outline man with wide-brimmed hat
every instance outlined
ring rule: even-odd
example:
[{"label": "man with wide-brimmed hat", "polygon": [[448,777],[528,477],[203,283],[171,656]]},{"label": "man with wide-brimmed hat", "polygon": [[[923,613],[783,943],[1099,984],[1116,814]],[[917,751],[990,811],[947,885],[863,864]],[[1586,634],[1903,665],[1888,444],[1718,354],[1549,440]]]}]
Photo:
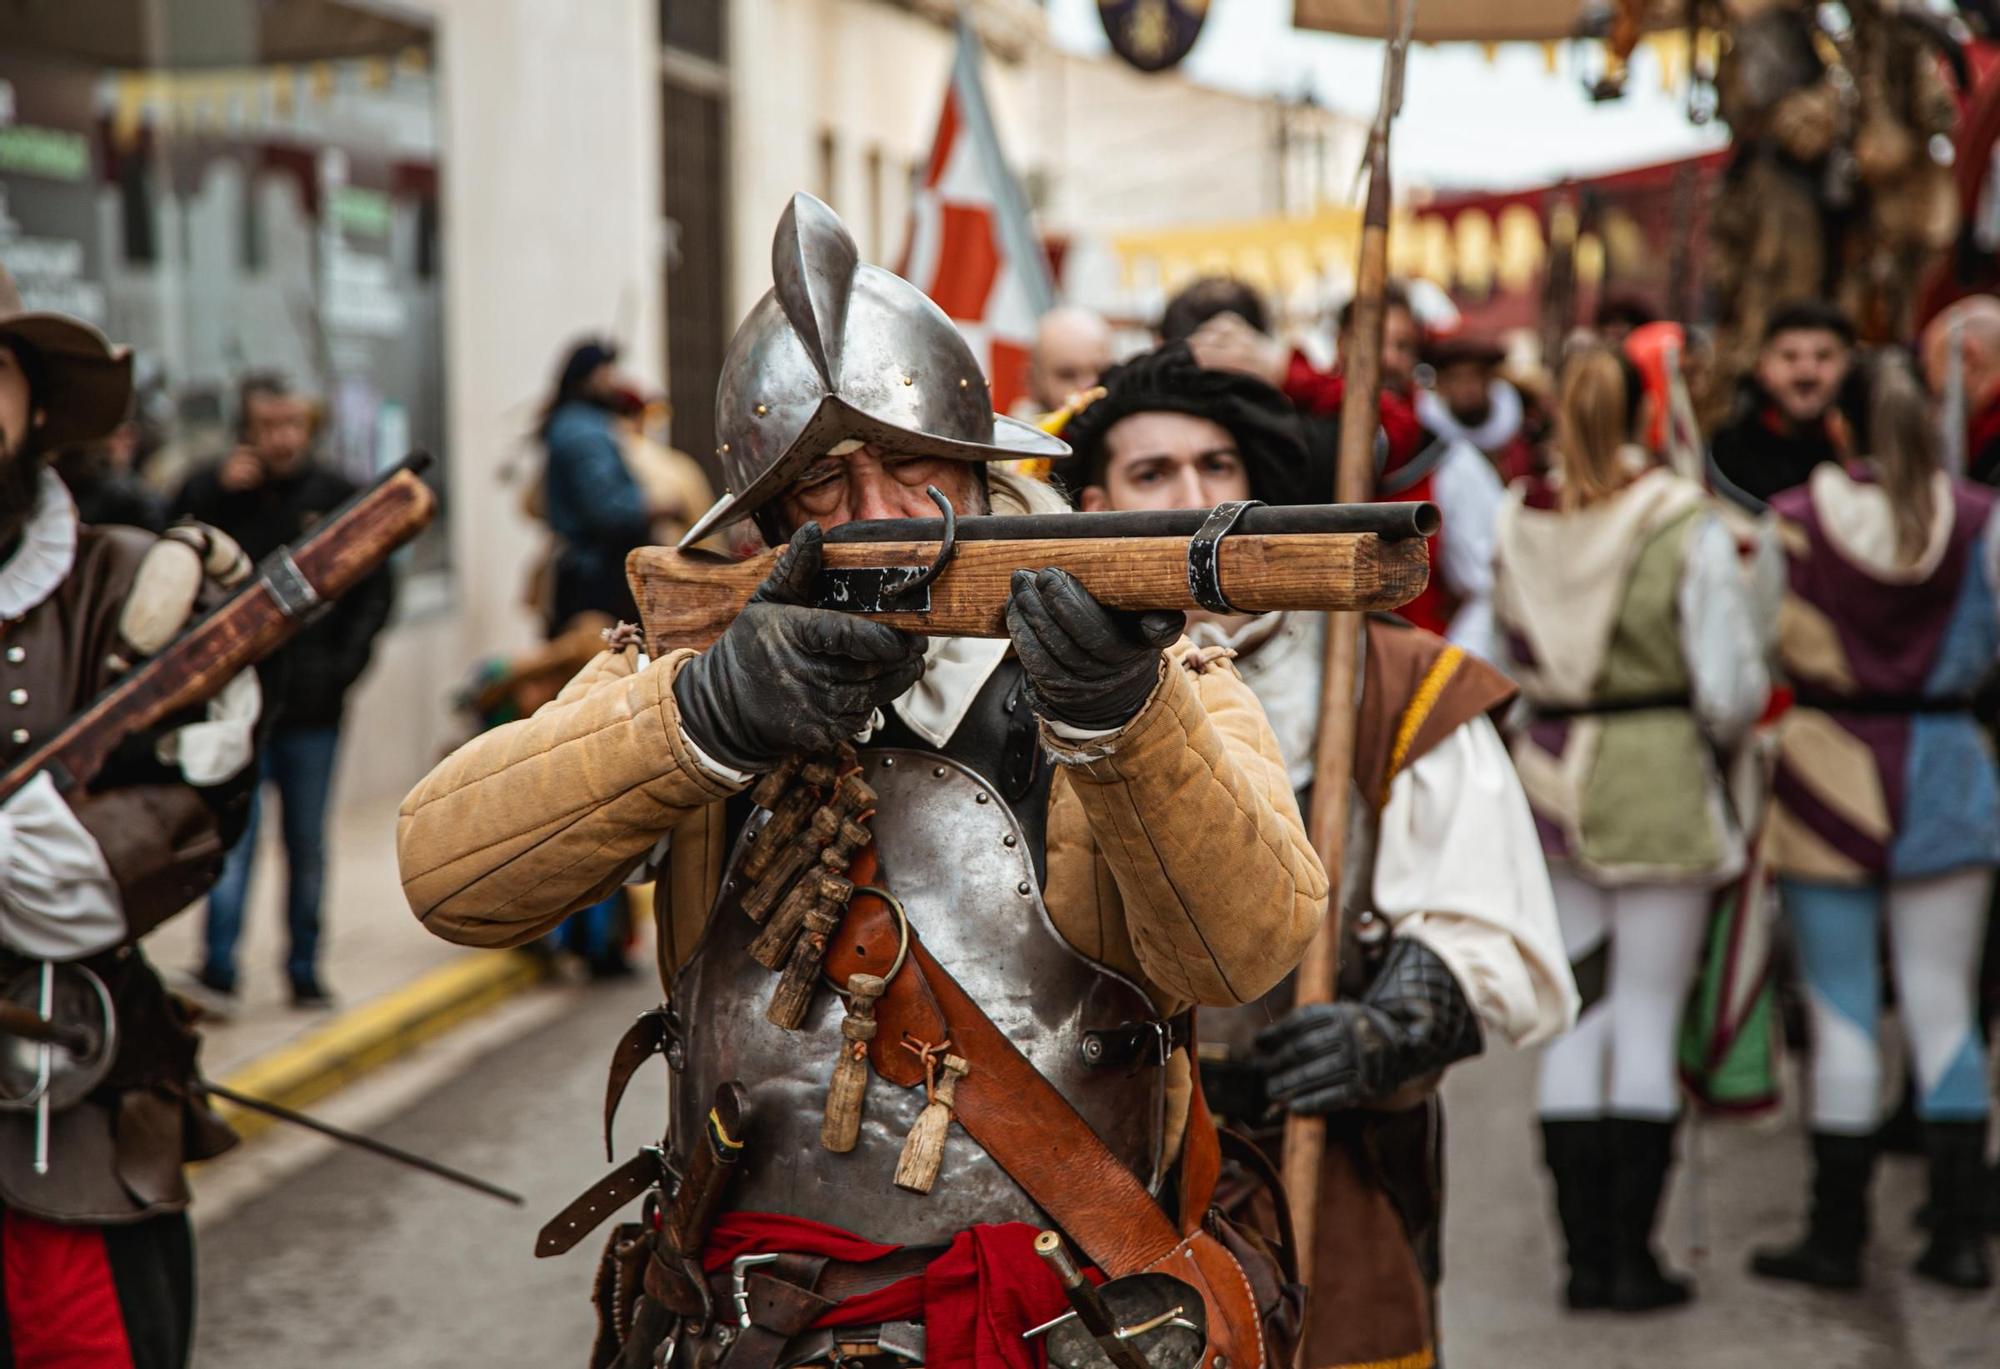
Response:
[{"label": "man with wide-brimmed hat", "polygon": [[[1428,1363],[1433,1352],[1443,1190],[1441,1110],[1434,1088],[1445,1067],[1480,1052],[1488,1032],[1521,1046],[1554,1035],[1572,1021],[1576,1000],[1528,804],[1493,721],[1515,691],[1495,670],[1435,635],[1376,614],[1365,622],[1342,890],[1341,1002],[1293,1009],[1289,978],[1252,1006],[1201,1011],[1202,1076],[1215,1112],[1276,1155],[1284,1110],[1327,1116],[1330,1142],[1320,1182],[1312,1294],[1307,1309],[1305,1363],[1316,1366]],[[1202,508],[1242,499],[1297,501],[1308,450],[1299,415],[1275,388],[1246,374],[1200,367],[1185,344],[1171,344],[1112,368],[1102,379],[1103,391],[1062,428],[1074,452],[1057,472],[1087,512]],[[1314,785],[1326,619],[1320,613],[1191,616],[1189,638],[1209,652],[1227,652],[1264,707],[1293,783],[1304,796]],[[1252,1213],[1261,1205],[1247,1173],[1226,1188]]]},{"label": "man with wide-brimmed hat", "polygon": [[[543,1253],[560,1252],[672,1171],[685,1204],[733,1156],[711,1229],[688,1233],[677,1220],[618,1228],[604,1255],[605,1363],[768,1365],[1034,1363],[1028,1332],[1067,1309],[1062,1287],[1032,1249],[1037,1228],[1059,1226],[1092,1259],[1156,1264],[1179,1281],[1183,1329],[1241,1366],[1282,1362],[1257,1323],[1288,1305],[1269,1260],[1229,1254],[1202,1222],[1217,1169],[1217,1134],[1191,1081],[1190,1006],[1251,1001],[1292,968],[1323,917],[1326,891],[1268,726],[1227,661],[1191,651],[1177,614],[1114,614],[1060,570],[1018,571],[1006,611],[1011,639],[921,638],[814,605],[823,527],[936,513],[933,488],[960,514],[1061,513],[1060,496],[993,463],[1066,455],[1062,441],[993,413],[987,380],[944,312],[903,279],[866,263],[827,206],[798,195],[774,242],[774,286],[741,325],[725,361],[716,408],[726,494],[687,536],[750,518],[783,554],[753,600],[710,648],[645,659],[635,648],[606,652],[534,717],[486,732],[443,763],[405,799],[398,841],[405,892],[426,927],[462,944],[517,945],[659,859],[659,961],[670,1001],[630,1035],[614,1066],[614,1093],[653,1049],[672,1071],[665,1155],[629,1161],[543,1230]],[[774,905],[775,869],[818,848],[820,873]],[[806,932],[787,922],[803,887]]]},{"label": "man with wide-brimmed hat", "polygon": [[[0,804],[0,994],[37,1012],[43,964],[60,963],[66,985],[83,985],[111,1014],[109,1071],[80,1099],[56,1087],[85,1063],[52,1046],[49,1113],[45,1143],[21,1086],[35,1087],[38,1072],[7,1069],[0,1117],[0,1364],[88,1369],[186,1363],[192,1318],[192,1255],[182,1163],[217,1153],[234,1139],[194,1087],[195,1031],[137,947],[138,938],[207,890],[243,820],[259,691],[247,672],[197,716],[131,739],[87,790],[61,785],[46,771]],[[53,448],[100,438],[124,420],[131,397],[131,357],[77,319],[26,310],[11,278],[0,269],[0,772],[34,750],[133,664],[161,648],[246,565],[229,540],[193,525],[161,537],[132,528],[80,526],[70,496],[46,463]]]}]

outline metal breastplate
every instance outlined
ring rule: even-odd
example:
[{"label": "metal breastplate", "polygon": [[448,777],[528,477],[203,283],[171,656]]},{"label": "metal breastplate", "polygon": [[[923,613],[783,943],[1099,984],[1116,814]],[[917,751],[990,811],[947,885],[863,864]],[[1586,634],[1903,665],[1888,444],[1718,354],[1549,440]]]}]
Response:
[{"label": "metal breastplate", "polygon": [[[880,797],[872,823],[879,859],[878,881],[896,894],[927,948],[1141,1180],[1156,1189],[1163,1169],[1165,1072],[1154,1055],[1124,1068],[1092,1068],[1083,1054],[1086,1033],[1151,1020],[1154,1012],[1137,986],[1074,951],[1056,931],[1041,900],[1032,852],[1022,826],[1000,794],[972,768],[941,752],[882,748],[862,751],[863,776]],[[676,1153],[698,1134],[718,1084],[735,1079],[748,1089],[751,1104],[745,1152],[725,1201],[728,1208],[786,1213],[832,1223],[881,1242],[940,1243],[973,1223],[1047,1220],[962,1128],[951,1129],[939,1178],[928,1196],[904,1192],[891,1183],[904,1140],[926,1100],[922,1088],[901,1089],[870,1073],[858,1146],[845,1155],[828,1152],[819,1143],[825,1094],[841,1038],[842,1002],[822,986],[798,1032],[783,1031],[763,1016],[777,978],[746,954],[757,926],[728,903],[729,876],[722,901],[695,952],[675,981],[671,1000],[681,1049],[671,1083],[670,1116]],[[740,838],[729,865],[733,875],[745,848]]]}]

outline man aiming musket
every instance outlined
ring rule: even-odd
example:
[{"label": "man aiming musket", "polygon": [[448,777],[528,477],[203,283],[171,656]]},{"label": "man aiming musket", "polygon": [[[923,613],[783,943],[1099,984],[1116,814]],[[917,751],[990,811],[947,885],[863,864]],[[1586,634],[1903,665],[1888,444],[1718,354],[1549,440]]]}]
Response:
[{"label": "man aiming musket", "polygon": [[[950,525],[1062,522],[1060,497],[989,463],[1068,452],[1063,442],[992,415],[987,384],[951,322],[912,285],[865,263],[830,209],[800,194],[782,218],[774,249],[774,285],[736,334],[716,406],[727,495],[689,535],[748,518],[782,551],[704,649],[674,647],[651,620],[653,655],[620,638],[535,716],[481,735],[443,763],[405,799],[398,838],[405,892],[427,928],[462,944],[509,945],[530,939],[632,875],[657,876],[664,1007],[640,1020],[616,1054],[611,1098],[654,1051],[669,1064],[666,1143],[629,1160],[543,1229],[541,1253],[569,1250],[614,1211],[649,1193],[659,1220],[619,1225],[602,1255],[599,1364],[999,1363],[1023,1366],[1081,1343],[1114,1362],[1288,1363],[1286,1300],[1270,1257],[1204,1224],[1218,1167],[1217,1138],[1188,1061],[1192,1006],[1252,1002],[1290,970],[1324,916],[1327,890],[1263,712],[1227,662],[1182,637],[1181,604],[1233,583],[1312,582],[1318,606],[1391,604],[1417,591],[1423,576],[1334,573],[1313,548],[1374,548],[1374,534],[1237,534],[1107,541],[953,539]],[[959,623],[971,585],[994,589],[984,613],[929,640],[831,604],[876,612],[906,626]],[[850,541],[846,530],[886,519],[930,519],[905,543]],[[1112,1280],[1101,1288],[1050,1272],[1073,1253]],[[641,604],[673,602],[646,580],[661,558],[638,553]],[[1129,592],[1164,563],[1167,594],[1149,604]]]}]

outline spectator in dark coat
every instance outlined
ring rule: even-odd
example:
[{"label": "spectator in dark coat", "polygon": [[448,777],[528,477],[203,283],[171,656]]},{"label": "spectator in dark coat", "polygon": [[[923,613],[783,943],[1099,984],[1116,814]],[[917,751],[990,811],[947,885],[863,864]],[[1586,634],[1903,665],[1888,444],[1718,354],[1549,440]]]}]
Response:
[{"label": "spectator in dark coat", "polygon": [[1733,413],[1714,433],[1710,444],[1720,492],[1758,509],[1778,492],[1804,483],[1816,464],[1844,460],[1849,453],[1847,430],[1839,405],[1850,373],[1855,335],[1851,322],[1836,307],[1812,300],[1788,305],[1772,313],[1752,375],[1744,378]]},{"label": "spectator in dark coat", "polygon": [[544,411],[540,432],[547,453],[543,495],[544,516],[557,541],[554,563],[553,603],[546,631],[553,638],[580,612],[599,612],[619,621],[636,622],[639,616],[625,576],[625,558],[633,548],[651,543],[651,510],[622,453],[617,421],[626,400],[617,381],[615,345],[591,339],[572,348]]},{"label": "spectator in dark coat", "polygon": [[[340,600],[268,663],[262,674],[271,735],[263,754],[264,776],[279,789],[287,867],[288,952],[286,968],[296,1006],[325,1006],[330,1000],[318,972],[327,811],[346,698],[369,662],[375,638],[389,618],[393,600],[393,578],[385,566]],[[173,502],[173,514],[210,523],[233,536],[254,560],[298,539],[358,490],[353,480],[316,462],[312,452],[314,406],[274,374],[258,374],[245,378],[239,390],[239,445],[226,459],[191,476]],[[249,828],[232,851],[209,901],[205,961],[197,976],[207,990],[226,999],[237,992],[236,952],[254,860],[261,805],[253,804]]]}]

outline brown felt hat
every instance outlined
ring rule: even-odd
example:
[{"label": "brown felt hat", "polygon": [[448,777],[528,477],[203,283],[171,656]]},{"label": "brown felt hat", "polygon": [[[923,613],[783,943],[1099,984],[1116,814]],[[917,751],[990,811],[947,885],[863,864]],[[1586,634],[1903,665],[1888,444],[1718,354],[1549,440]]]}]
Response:
[{"label": "brown felt hat", "polygon": [[26,366],[37,383],[32,403],[46,418],[32,433],[34,451],[48,451],[105,437],[124,421],[130,409],[133,388],[131,352],[126,348],[115,348],[95,327],[67,315],[26,310],[12,275],[0,265],[0,341],[18,344],[33,353]]}]

